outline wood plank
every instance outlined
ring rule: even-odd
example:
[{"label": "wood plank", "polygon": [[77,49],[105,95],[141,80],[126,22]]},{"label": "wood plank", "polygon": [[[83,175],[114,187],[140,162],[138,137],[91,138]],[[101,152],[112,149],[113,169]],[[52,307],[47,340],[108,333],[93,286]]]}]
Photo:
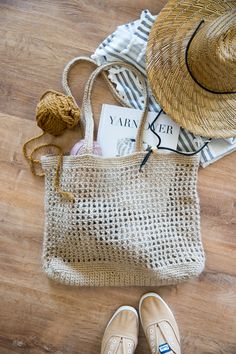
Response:
[{"label": "wood plank", "polygon": [[[64,65],[72,58],[79,55],[89,55],[95,50],[99,43],[119,25],[136,19],[143,8],[148,7],[155,15],[166,1],[131,1],[127,4],[127,0],[117,1],[103,1],[68,1],[64,3],[59,0],[49,1],[35,1],[14,0],[0,2],[0,20],[2,24],[0,31],[0,54],[2,64],[0,70],[0,106],[3,112],[29,119],[34,119],[32,113],[39,98],[46,89],[51,88],[61,91],[61,76]],[[82,75],[87,78],[87,72]]]}]

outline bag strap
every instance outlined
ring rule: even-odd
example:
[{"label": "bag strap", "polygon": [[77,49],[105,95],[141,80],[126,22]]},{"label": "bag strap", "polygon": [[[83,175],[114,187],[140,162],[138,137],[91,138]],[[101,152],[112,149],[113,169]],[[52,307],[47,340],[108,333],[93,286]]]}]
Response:
[{"label": "bag strap", "polygon": [[[69,74],[72,68],[80,62],[84,62],[91,63],[95,66],[98,67],[98,65],[95,60],[89,57],[83,56],[78,56],[69,61],[66,65],[63,71],[62,78],[62,86],[64,90],[67,95],[72,97],[75,103],[76,103],[75,99],[70,88],[68,80]],[[120,96],[111,82],[108,78],[104,71],[102,75],[110,90],[113,97],[122,105],[126,107],[132,108],[132,106],[125,100]]]},{"label": "bag strap", "polygon": [[148,113],[148,90],[146,81],[144,76],[137,68],[132,65],[125,62],[115,61],[116,62],[107,63],[100,66],[93,71],[88,80],[85,88],[82,106],[82,114],[85,121],[85,142],[83,152],[91,154],[93,151],[94,122],[91,101],[91,96],[94,84],[97,78],[100,73],[105,71],[112,67],[117,66],[121,66],[126,68],[133,72],[139,79],[143,88],[144,104],[144,109],[141,116],[137,132],[136,139],[136,152],[143,151],[143,138],[144,126],[146,122],[146,118]]},{"label": "bag strap", "polygon": [[101,73],[107,84],[114,98],[122,105],[131,108],[133,108],[124,98],[120,96],[111,82],[105,72],[110,68],[116,66],[121,66],[126,68],[133,72],[140,80],[143,88],[144,102],[144,110],[140,122],[137,133],[136,142],[136,151],[143,151],[142,142],[144,126],[146,121],[146,116],[148,112],[148,91],[145,76],[134,66],[125,62],[119,61],[108,63],[103,64],[99,66],[97,65],[96,61],[91,58],[84,56],[78,56],[69,61],[65,67],[63,72],[62,79],[62,85],[65,92],[75,100],[73,96],[68,82],[68,78],[70,70],[79,62],[83,61],[92,63],[97,67],[91,74],[86,84],[84,94],[82,106],[82,117],[85,123],[85,144],[83,150],[84,153],[93,153],[93,144],[94,124],[93,113],[91,103],[91,96],[94,83],[98,75]]}]

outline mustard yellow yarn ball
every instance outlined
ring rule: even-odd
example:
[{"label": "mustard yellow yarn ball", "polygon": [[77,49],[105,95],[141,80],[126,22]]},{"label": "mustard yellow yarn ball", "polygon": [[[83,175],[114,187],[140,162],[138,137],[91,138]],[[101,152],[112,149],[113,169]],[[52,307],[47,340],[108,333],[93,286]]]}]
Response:
[{"label": "mustard yellow yarn ball", "polygon": [[63,94],[55,91],[47,91],[42,97],[36,108],[36,118],[37,124],[43,131],[56,136],[60,135],[67,129],[71,129],[75,127],[78,123],[80,118],[80,111],[78,107],[75,103],[72,97]]}]

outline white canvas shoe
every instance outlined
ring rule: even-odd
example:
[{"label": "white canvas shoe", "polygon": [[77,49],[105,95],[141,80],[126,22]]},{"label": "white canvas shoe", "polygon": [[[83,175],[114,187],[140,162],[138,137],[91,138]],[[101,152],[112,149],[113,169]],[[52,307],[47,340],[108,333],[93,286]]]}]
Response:
[{"label": "white canvas shoe", "polygon": [[127,306],[122,306],[115,312],[108,324],[105,330],[102,342],[101,354],[133,354],[136,348],[138,340],[139,323],[139,319],[137,311],[133,307]]},{"label": "white canvas shoe", "polygon": [[168,306],[160,296],[155,293],[147,293],[140,298],[139,308],[139,312],[142,326],[145,334],[152,354],[181,354],[180,343],[180,337],[177,323],[172,312]]}]

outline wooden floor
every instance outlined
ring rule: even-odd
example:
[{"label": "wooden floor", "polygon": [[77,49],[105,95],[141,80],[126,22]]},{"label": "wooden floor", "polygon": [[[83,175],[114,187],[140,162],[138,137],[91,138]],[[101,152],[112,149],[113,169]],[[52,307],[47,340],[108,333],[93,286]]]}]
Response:
[{"label": "wooden floor", "polygon": [[[1,54],[0,77],[0,172],[1,263],[0,268],[1,281],[0,324],[0,354],[22,353],[39,354],[47,353],[62,354],[99,354],[101,340],[105,326],[113,312],[118,306],[126,304],[136,306],[140,297],[144,292],[152,290],[157,292],[169,303],[175,314],[181,330],[183,354],[236,354],[236,293],[235,226],[236,168],[235,153],[209,167],[199,171],[199,189],[201,201],[202,235],[207,257],[206,269],[199,279],[173,287],[153,288],[72,288],[51,283],[41,271],[41,253],[43,237],[43,195],[44,191],[43,180],[33,177],[21,153],[21,148],[24,141],[39,131],[35,124],[34,110],[41,94],[49,88],[61,90],[60,81],[63,67],[68,60],[77,55],[84,54],[89,55],[106,35],[112,32],[118,25],[137,18],[142,9],[147,8],[154,14],[160,10],[166,1],[148,0],[90,0],[84,1],[80,0],[0,0],[0,50]],[[73,90],[80,103],[83,91],[82,84],[87,76],[89,69],[83,66],[74,70]],[[101,82],[95,92],[95,102],[113,102]],[[67,151],[78,137],[78,132],[66,133],[61,140]],[[141,354],[148,353],[147,345],[142,330],[140,330],[140,340],[136,353]],[[95,109],[99,112],[99,103]]]}]

